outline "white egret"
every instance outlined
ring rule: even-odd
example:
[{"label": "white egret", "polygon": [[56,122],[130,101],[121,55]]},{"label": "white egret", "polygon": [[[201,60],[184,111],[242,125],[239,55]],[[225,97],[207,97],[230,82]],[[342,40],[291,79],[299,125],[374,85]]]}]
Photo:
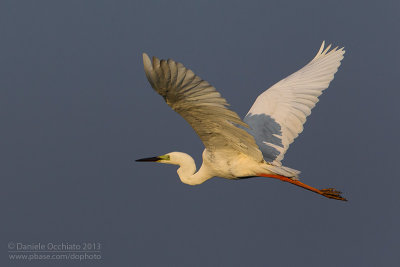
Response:
[{"label": "white egret", "polygon": [[143,53],[144,69],[148,80],[157,93],[161,95],[169,106],[178,113],[191,125],[202,141],[205,146],[202,156],[203,162],[200,169],[196,173],[196,166],[192,157],[185,153],[179,152],[173,152],[160,156],[136,160],[179,165],[177,172],[182,182],[191,185],[198,185],[213,177],[220,177],[230,179],[240,179],[260,176],[274,178],[291,183],[329,198],[346,201],[335,188],[317,189],[300,182],[298,178],[300,171],[283,166],[281,162],[289,146],[303,129],[306,118],[311,112],[323,90],[327,88],[338,68],[345,52],[343,48],[330,50],[331,44],[327,48],[323,42],[316,56],[304,67],[271,87],[259,96],[243,120],[234,112],[227,108],[228,104],[215,88],[179,63],[172,60],[160,60],[154,56],[151,62],[147,54]]}]

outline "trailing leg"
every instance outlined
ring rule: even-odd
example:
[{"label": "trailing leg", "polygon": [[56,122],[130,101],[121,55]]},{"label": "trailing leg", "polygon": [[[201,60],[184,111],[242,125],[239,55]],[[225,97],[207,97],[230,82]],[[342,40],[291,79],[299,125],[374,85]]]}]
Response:
[{"label": "trailing leg", "polygon": [[346,199],[340,195],[342,193],[341,192],[334,189],[335,188],[320,189],[320,190],[305,184],[297,180],[294,180],[288,177],[283,176],[279,175],[267,174],[258,174],[258,176],[273,178],[286,182],[290,183],[303,188],[321,195],[325,197],[338,200],[347,201],[347,199]]}]

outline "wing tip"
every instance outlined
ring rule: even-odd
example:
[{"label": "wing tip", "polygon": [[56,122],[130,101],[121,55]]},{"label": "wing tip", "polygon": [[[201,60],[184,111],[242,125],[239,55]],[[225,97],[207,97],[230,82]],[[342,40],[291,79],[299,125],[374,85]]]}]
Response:
[{"label": "wing tip", "polygon": [[337,53],[342,55],[342,57],[345,53],[344,47],[342,47],[338,49],[338,46],[334,47],[336,48],[331,49],[332,45],[333,44],[330,44],[325,47],[325,40],[323,40],[319,50],[313,60],[314,60],[322,56],[325,56],[331,53]]},{"label": "wing tip", "polygon": [[150,59],[147,53],[143,52],[142,54],[143,58],[143,63],[146,70],[151,70],[152,68],[151,60]]}]

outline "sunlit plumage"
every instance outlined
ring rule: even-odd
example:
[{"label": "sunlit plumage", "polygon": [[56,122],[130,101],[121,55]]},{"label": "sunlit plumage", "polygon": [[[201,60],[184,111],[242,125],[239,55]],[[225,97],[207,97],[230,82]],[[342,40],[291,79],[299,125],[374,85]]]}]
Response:
[{"label": "sunlit plumage", "polygon": [[206,147],[203,153],[203,164],[197,173],[194,159],[187,154],[180,152],[172,152],[162,156],[137,160],[138,161],[149,161],[179,165],[178,174],[182,182],[191,185],[200,184],[213,177],[221,177],[229,179],[239,179],[263,176],[277,179],[294,184],[329,198],[345,200],[338,191],[332,188],[318,190],[298,181],[299,171],[283,166],[281,162],[289,146],[303,130],[303,125],[323,90],[327,88],[338,68],[345,52],[343,48],[330,50],[330,45],[325,48],[323,42],[316,56],[303,68],[272,86],[258,97],[243,120],[233,111],[227,108],[227,103],[210,83],[203,80],[181,64],[170,59],[166,60],[160,60],[154,56],[151,61],[147,54],[143,54],[144,68],[147,77],[151,85],[165,100],[168,105],[179,114],[191,125]]}]

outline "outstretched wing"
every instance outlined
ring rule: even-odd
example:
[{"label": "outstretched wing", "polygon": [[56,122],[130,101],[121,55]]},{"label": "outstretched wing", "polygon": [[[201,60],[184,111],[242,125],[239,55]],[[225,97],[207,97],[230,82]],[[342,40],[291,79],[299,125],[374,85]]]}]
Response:
[{"label": "outstretched wing", "polygon": [[343,48],[339,49],[335,48],[329,51],[331,44],[325,50],[323,41],[321,48],[314,59],[301,69],[271,87],[266,91],[260,94],[244,119],[251,129],[247,131],[254,136],[257,144],[261,150],[265,160],[279,166],[289,146],[294,140],[303,130],[303,125],[310,114],[312,109],[318,101],[318,97],[322,94],[322,91],[328,87],[338,69],[339,66],[345,52]]},{"label": "outstretched wing", "polygon": [[161,61],[154,56],[152,62],[147,54],[143,53],[143,57],[145,73],[151,85],[165,100],[168,105],[179,114],[191,125],[202,141],[208,151],[212,151],[219,148],[236,150],[254,158],[260,161],[263,159],[262,154],[255,142],[254,137],[239,127],[249,128],[247,124],[243,122],[237,114],[227,108],[228,104],[216,89],[207,82],[203,80],[181,64],[170,59]]}]

